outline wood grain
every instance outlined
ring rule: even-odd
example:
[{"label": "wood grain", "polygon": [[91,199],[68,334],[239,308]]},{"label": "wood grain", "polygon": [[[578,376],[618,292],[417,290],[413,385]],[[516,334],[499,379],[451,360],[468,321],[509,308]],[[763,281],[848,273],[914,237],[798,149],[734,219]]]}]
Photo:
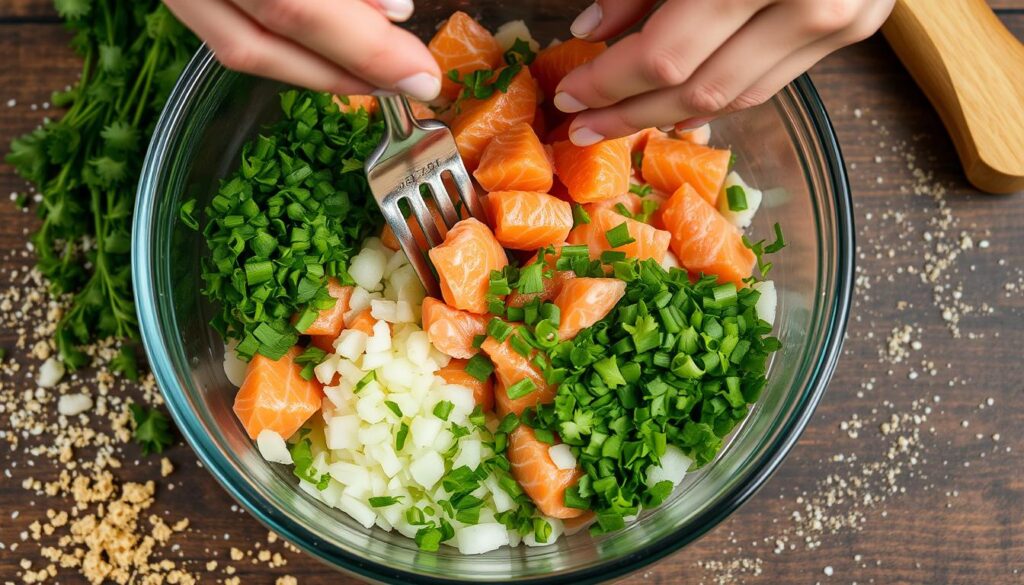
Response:
[{"label": "wood grain", "polygon": [[[743,582],[787,585],[814,583],[1019,583],[1024,569],[1024,436],[1024,363],[1019,359],[1024,340],[1024,299],[1019,292],[1007,296],[1003,284],[1017,281],[1024,266],[1020,229],[1024,222],[1024,194],[997,199],[978,194],[961,178],[955,152],[938,119],[883,40],[877,37],[824,60],[811,74],[830,112],[850,170],[860,248],[859,274],[871,287],[859,287],[843,358],[824,399],[792,454],[758,495],[700,541],[623,581],[632,584]],[[811,550],[794,538],[795,549],[773,554],[774,539],[792,526],[799,493],[820,494],[827,474],[849,477],[845,465],[831,460],[835,454],[855,455],[860,463],[884,460],[889,441],[879,436],[878,425],[891,411],[906,412],[914,400],[929,400],[941,395],[922,430],[922,461],[898,482],[906,490],[865,511],[861,528],[823,536],[821,546]],[[75,78],[79,64],[64,46],[66,35],[57,24],[0,23],[0,52],[13,66],[0,68],[0,152],[10,137],[33,128],[48,112],[30,107]],[[231,546],[247,549],[265,539],[265,530],[246,514],[232,510],[233,502],[182,444],[167,454],[177,467],[171,490],[162,483],[155,512],[170,518],[191,517],[194,529],[174,555],[197,569],[214,557],[225,564]],[[932,287],[905,273],[907,266],[923,266],[924,233],[940,209],[932,197],[912,194],[916,186],[933,183],[948,186],[944,204],[958,223],[951,237],[964,230],[977,242],[987,240],[990,247],[965,249],[951,270],[963,285],[963,297],[976,306],[989,303],[992,315],[967,315],[961,324],[965,337],[953,339],[932,299]],[[51,477],[56,470],[20,464],[9,478],[0,476],[0,543],[14,543],[31,520],[42,516],[48,502],[31,500],[20,484],[25,477]],[[242,583],[273,583],[276,576],[292,573],[302,583],[355,583],[300,554],[288,553],[288,565],[274,571],[247,562],[235,563]],[[891,328],[906,323],[921,327],[922,348],[909,364],[879,364],[878,355]],[[21,249],[32,218],[0,201],[0,250]],[[761,576],[738,572],[729,580],[721,570],[701,568],[698,564],[732,559],[760,560]],[[0,580],[18,581],[18,561],[36,549],[24,543],[17,553],[0,551]],[[47,2],[10,0],[0,6],[0,15],[44,15]],[[124,479],[157,479],[156,459],[145,459],[120,471]],[[0,164],[0,197],[22,188],[24,184]],[[938,374],[910,380],[907,373],[923,359],[936,362]],[[855,440],[839,427],[855,415],[868,422]],[[1017,35],[1024,35],[1024,13],[1008,13],[1003,18]],[[908,152],[920,168],[935,175],[933,181],[920,181],[908,167]],[[3,269],[29,265],[29,258],[4,261]],[[73,574],[61,573],[59,583],[82,583]],[[1024,2],[1002,2],[1003,6],[1024,8]],[[994,407],[979,408],[991,396]],[[903,223],[886,216],[898,212]]]},{"label": "wood grain", "polygon": [[1024,111],[1006,104],[1024,104],[1024,45],[1007,30],[982,0],[897,0],[894,10],[883,29],[885,36],[940,115],[956,146],[968,178],[976,187],[987,192],[1006,193],[1024,189]]}]

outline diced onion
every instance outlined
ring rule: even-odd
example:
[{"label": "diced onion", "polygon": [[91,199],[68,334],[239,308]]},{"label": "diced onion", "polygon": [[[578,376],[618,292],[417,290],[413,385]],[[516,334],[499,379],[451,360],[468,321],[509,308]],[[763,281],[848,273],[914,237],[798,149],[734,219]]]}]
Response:
[{"label": "diced onion", "polygon": [[292,464],[292,458],[286,443],[279,433],[268,429],[264,429],[258,435],[256,441],[257,447],[260,453],[265,460],[275,463],[288,464]]},{"label": "diced onion", "polygon": [[[735,226],[741,229],[747,228],[752,222],[761,204],[763,197],[762,191],[749,186],[738,173],[732,171],[727,176],[723,187],[723,191],[718,200],[718,208],[723,217]],[[741,187],[744,191],[748,209],[740,211],[732,211],[729,207],[728,198],[724,193],[732,186]]]},{"label": "diced onion", "polygon": [[460,554],[479,554],[493,550],[509,544],[509,537],[505,525],[498,523],[482,523],[455,530]]},{"label": "diced onion", "polygon": [[508,51],[513,45],[516,39],[521,39],[527,42],[530,48],[534,53],[540,51],[540,45],[532,36],[524,20],[513,20],[502,25],[494,32],[494,37],[503,51]]},{"label": "diced onion", "polygon": [[668,445],[665,452],[662,456],[660,465],[650,468],[647,473],[647,485],[651,487],[662,481],[667,481],[671,482],[673,486],[679,485],[685,476],[693,461],[678,448],[673,445]]},{"label": "diced onion", "polygon": [[409,466],[409,472],[412,478],[425,489],[430,489],[445,474],[445,467],[444,462],[439,453],[432,451],[428,451],[421,456],[414,459]]},{"label": "diced onion", "polygon": [[373,509],[354,498],[348,495],[343,494],[338,503],[338,508],[350,515],[365,528],[371,528],[376,522],[377,516]]},{"label": "diced onion", "polygon": [[576,468],[577,463],[569,445],[562,443],[549,447],[548,452],[554,464],[560,469],[567,470]]},{"label": "diced onion", "polygon": [[349,360],[356,360],[365,350],[368,338],[368,335],[360,330],[347,329],[342,331],[336,341],[335,346],[336,354]]},{"label": "diced onion", "polygon": [[761,294],[755,305],[755,310],[758,317],[772,325],[774,325],[777,307],[777,291],[774,282],[769,280],[755,283],[751,286]]},{"label": "diced onion", "polygon": [[225,374],[231,384],[239,388],[243,383],[246,377],[248,364],[239,358],[234,349],[237,344],[234,340],[225,345],[223,363]]},{"label": "diced onion", "polygon": [[379,290],[387,262],[387,258],[383,252],[373,248],[364,247],[356,256],[351,259],[348,269],[349,274],[357,285],[369,291]]}]

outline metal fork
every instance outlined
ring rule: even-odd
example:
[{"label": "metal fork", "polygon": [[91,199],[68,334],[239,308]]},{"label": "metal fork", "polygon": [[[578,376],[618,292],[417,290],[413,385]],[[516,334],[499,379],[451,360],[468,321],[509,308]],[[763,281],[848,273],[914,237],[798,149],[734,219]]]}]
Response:
[{"label": "metal fork", "polygon": [[483,208],[460,156],[451,130],[439,120],[415,120],[407,99],[399,94],[377,97],[386,125],[385,132],[380,144],[366,160],[365,170],[369,185],[386,220],[430,296],[441,298],[440,288],[425,249],[421,249],[414,237],[399,206],[402,200],[406,201],[422,230],[429,248],[440,245],[443,241],[433,216],[421,192],[421,186],[427,185],[445,224],[449,229],[461,219],[443,178],[447,175],[462,203],[474,218],[484,221]]}]

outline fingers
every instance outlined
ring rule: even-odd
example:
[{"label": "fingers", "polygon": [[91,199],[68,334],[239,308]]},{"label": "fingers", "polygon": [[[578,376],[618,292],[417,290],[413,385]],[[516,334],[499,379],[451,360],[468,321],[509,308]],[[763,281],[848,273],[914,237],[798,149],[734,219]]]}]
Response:
[{"label": "fingers", "polygon": [[[781,65],[804,64],[808,67],[835,48],[846,43],[834,31],[844,27],[829,28],[835,24],[807,15],[801,2],[774,4],[760,13],[724,44],[686,80],[678,86],[655,91],[629,99],[610,107],[581,113],[575,120],[570,132],[571,139],[577,134],[580,140],[593,140],[594,134],[609,138],[627,135],[644,128],[672,124],[680,120],[690,120],[692,125],[725,112],[751,107],[765,102],[787,82],[799,74]],[[785,36],[777,33],[781,30],[789,30]],[[590,131],[579,132],[583,127]]]},{"label": "fingers", "polygon": [[[435,61],[423,43],[409,32],[395,26],[376,8],[360,0],[309,1],[303,0],[231,0],[261,26],[284,37],[291,38],[309,50],[337,64],[355,76],[378,88],[400,91],[418,99],[428,101],[436,97],[440,90],[440,71]],[[388,3],[377,0],[385,8]]]},{"label": "fingers", "polygon": [[613,37],[623,32],[641,20],[655,4],[657,0],[597,0],[578,15],[571,26],[570,31],[575,37],[589,41],[599,41]]},{"label": "fingers", "polygon": [[609,106],[627,98],[660,89],[675,86],[687,80],[707,58],[741,28],[768,0],[738,3],[709,1],[671,0],[653,14],[642,31],[624,38],[592,61],[576,69],[562,80],[554,98],[554,106],[569,113]]},{"label": "fingers", "polygon": [[373,87],[322,57],[292,42],[267,32],[259,27],[235,7],[222,0],[205,0],[201,3],[185,0],[166,0],[167,7],[200,37],[205,40],[219,61],[230,69],[273,78],[301,87],[340,94],[360,94],[372,91]]},{"label": "fingers", "polygon": [[365,0],[369,5],[374,6],[392,22],[404,22],[410,18],[414,10],[414,6],[412,0]]}]

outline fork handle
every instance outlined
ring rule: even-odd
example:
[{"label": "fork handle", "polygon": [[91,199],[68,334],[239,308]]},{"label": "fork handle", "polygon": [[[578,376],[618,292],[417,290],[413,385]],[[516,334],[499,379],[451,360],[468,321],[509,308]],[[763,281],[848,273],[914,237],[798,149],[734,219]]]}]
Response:
[{"label": "fork handle", "polygon": [[399,94],[376,96],[386,123],[386,127],[391,137],[400,141],[406,139],[411,135],[416,123],[406,96]]}]

